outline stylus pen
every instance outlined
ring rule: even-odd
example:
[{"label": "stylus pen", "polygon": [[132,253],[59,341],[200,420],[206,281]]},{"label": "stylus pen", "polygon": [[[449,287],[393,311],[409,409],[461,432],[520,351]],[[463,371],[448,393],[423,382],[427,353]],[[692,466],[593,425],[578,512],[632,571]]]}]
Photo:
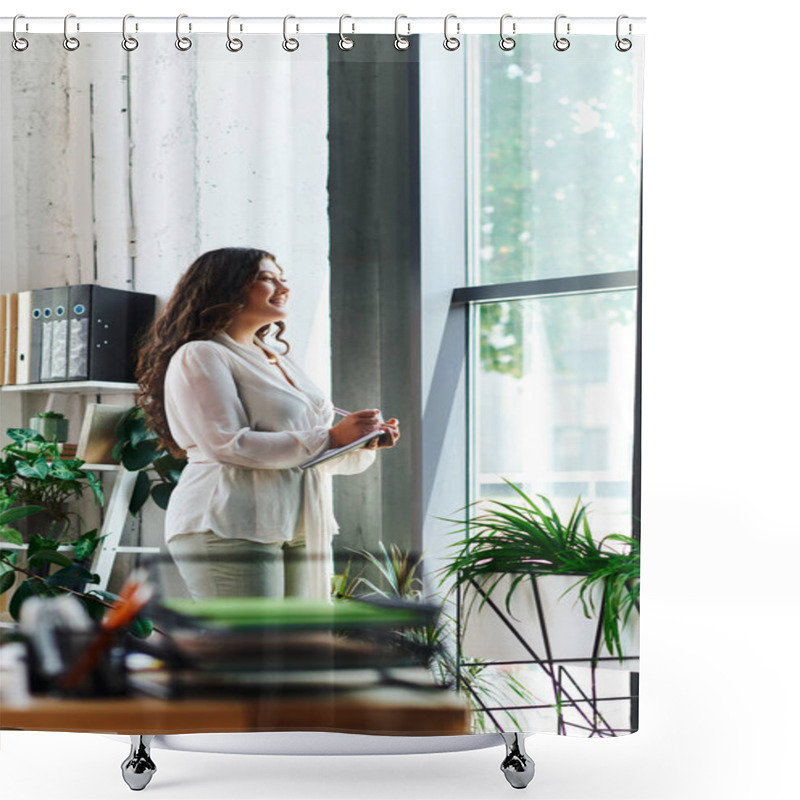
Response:
[{"label": "stylus pen", "polygon": [[[333,407],[334,412],[339,415],[344,417],[348,416],[352,413],[342,409],[335,407]],[[380,421],[383,422],[382,412],[378,411]]]}]

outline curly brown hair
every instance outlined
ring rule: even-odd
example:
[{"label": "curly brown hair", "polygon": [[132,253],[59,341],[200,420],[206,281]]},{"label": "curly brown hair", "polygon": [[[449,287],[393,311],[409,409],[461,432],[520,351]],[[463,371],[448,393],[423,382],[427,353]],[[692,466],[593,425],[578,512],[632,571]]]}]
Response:
[{"label": "curly brown hair", "polygon": [[[247,291],[257,280],[264,257],[278,262],[271,253],[260,249],[229,247],[207,252],[197,258],[180,278],[164,308],[142,338],[137,358],[136,377],[139,387],[135,397],[136,405],[143,409],[148,428],[158,436],[158,446],[180,459],[186,455],[174,440],[167,422],[164,400],[164,382],[168,365],[173,354],[186,342],[209,339],[224,329],[245,304]],[[277,339],[285,345],[285,352],[289,351],[291,345],[282,337],[285,327],[284,321],[275,321]],[[255,333],[261,338],[271,329],[272,324],[266,324]]]}]

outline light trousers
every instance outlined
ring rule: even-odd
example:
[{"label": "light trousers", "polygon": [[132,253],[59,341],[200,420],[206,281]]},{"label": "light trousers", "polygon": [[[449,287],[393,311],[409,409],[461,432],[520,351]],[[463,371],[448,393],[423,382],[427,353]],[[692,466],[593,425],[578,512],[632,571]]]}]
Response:
[{"label": "light trousers", "polygon": [[266,597],[275,598],[308,596],[306,549],[304,540],[275,543],[262,543],[244,539],[222,538],[209,530],[177,534],[166,545],[193,599],[228,597]]}]

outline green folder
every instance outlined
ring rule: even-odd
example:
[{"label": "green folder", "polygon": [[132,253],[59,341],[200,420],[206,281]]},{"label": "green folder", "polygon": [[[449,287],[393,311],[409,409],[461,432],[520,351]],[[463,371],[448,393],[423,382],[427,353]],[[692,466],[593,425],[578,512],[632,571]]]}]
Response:
[{"label": "green folder", "polygon": [[214,627],[318,627],[333,628],[359,626],[391,626],[420,623],[420,612],[411,607],[383,607],[364,602],[340,599],[330,603],[324,600],[312,600],[301,598],[278,599],[257,597],[228,597],[197,600],[185,599],[171,599],[162,601],[164,607],[179,614],[192,618]]}]

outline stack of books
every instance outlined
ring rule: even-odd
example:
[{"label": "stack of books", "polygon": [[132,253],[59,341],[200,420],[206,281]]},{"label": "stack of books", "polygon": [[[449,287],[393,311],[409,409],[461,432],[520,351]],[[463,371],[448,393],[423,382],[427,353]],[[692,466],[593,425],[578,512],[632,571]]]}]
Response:
[{"label": "stack of books", "polygon": [[139,336],[148,328],[155,314],[156,295],[109,288],[92,284],[79,284],[11,293],[0,295],[0,384],[10,385],[70,381],[96,381],[135,382],[135,345]]},{"label": "stack of books", "polygon": [[200,601],[182,600],[165,601],[155,616],[158,629],[166,632],[154,649],[162,659],[128,676],[133,689],[163,698],[254,696],[278,697],[350,691],[386,685],[438,689],[426,664],[431,653],[423,648],[404,646],[401,631],[434,623],[439,607],[420,603],[337,600],[332,603],[294,598],[279,600],[264,598],[223,598]]}]

